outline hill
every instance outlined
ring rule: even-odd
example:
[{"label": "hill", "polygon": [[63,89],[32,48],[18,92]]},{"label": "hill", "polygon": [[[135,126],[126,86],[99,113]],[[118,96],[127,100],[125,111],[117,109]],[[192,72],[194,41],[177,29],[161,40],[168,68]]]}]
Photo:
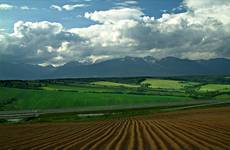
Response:
[{"label": "hill", "polygon": [[0,80],[19,79],[30,79],[61,78],[65,78],[100,77],[126,77],[149,76],[173,76],[196,75],[226,75],[230,74],[230,60],[223,58],[219,58],[207,60],[195,60],[181,59],[173,57],[168,57],[158,60],[152,57],[148,56],[149,57],[128,57],[113,59],[101,62],[89,64],[89,63],[86,64],[78,62],[71,62],[59,67],[51,67],[53,66],[44,67],[28,64],[18,64],[12,63],[0,62]]}]

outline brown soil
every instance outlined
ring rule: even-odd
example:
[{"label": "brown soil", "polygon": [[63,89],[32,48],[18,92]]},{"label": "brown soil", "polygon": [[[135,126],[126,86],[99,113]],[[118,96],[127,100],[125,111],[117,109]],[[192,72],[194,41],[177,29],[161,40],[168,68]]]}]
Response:
[{"label": "brown soil", "polygon": [[93,149],[114,149],[118,150],[123,149],[131,149],[129,150],[142,149],[150,150],[157,149],[216,149],[214,150],[223,149],[230,149],[230,107],[223,107],[221,108],[198,109],[166,113],[162,113],[144,116],[98,121],[82,122],[60,123],[25,124],[11,125],[0,125],[0,149],[48,149],[46,150],[55,149],[86,149],[84,150]]}]

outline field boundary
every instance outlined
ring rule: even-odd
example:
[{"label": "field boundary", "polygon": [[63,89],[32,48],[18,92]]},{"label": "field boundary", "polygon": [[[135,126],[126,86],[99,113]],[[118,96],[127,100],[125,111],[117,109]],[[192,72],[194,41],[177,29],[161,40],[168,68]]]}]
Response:
[{"label": "field boundary", "polygon": [[146,109],[163,108],[160,110],[167,111],[173,111],[185,109],[215,105],[230,104],[230,100],[221,101],[215,100],[204,100],[202,101],[180,102],[174,102],[162,103],[151,105],[152,104],[138,105],[136,106],[132,105],[122,106],[118,105],[114,106],[100,106],[96,107],[78,108],[60,109],[56,109],[36,110],[30,110],[10,111],[0,111],[0,119],[5,119],[20,118],[37,117],[41,115],[48,114],[68,113],[82,113],[80,114],[89,113],[108,112],[130,110]]}]

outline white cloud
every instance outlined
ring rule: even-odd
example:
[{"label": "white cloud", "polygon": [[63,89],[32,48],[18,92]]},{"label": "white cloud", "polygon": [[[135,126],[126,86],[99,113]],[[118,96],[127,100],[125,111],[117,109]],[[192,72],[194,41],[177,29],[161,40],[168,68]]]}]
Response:
[{"label": "white cloud", "polygon": [[[49,64],[61,64],[69,61],[74,60],[78,57],[78,52],[77,50],[81,51],[83,44],[81,44],[82,40],[77,35],[67,32],[60,23],[53,23],[45,21],[41,22],[27,22],[19,21],[15,23],[13,33],[0,33],[0,38],[3,38],[0,41],[0,59],[5,60],[18,62],[19,61],[27,63],[31,63],[40,64],[44,63]],[[62,57],[64,59],[57,59]]]},{"label": "white cloud", "polygon": [[125,1],[125,3],[130,4],[138,4],[138,1],[132,0],[127,0],[129,1]]},{"label": "white cloud", "polygon": [[31,9],[27,6],[21,6],[20,8],[23,10],[28,10]]},{"label": "white cloud", "polygon": [[[69,30],[89,40],[89,45],[95,49],[95,53],[99,54],[124,55],[128,54],[139,55],[142,51],[142,54],[151,55],[158,57],[174,56],[179,57],[185,57],[193,59],[199,59],[205,56],[209,58],[220,57],[226,57],[230,58],[230,54],[229,47],[227,43],[230,42],[229,36],[230,34],[230,16],[228,12],[230,12],[230,3],[226,1],[222,0],[222,3],[217,2],[211,3],[215,0],[204,0],[202,5],[200,1],[195,2],[196,1],[187,0],[183,3],[189,8],[187,12],[176,14],[163,14],[162,17],[156,20],[153,17],[145,16],[141,10],[136,8],[125,8],[113,9],[105,11],[97,11],[90,13],[89,12],[85,13],[85,17],[99,23],[86,28],[80,28]],[[206,7],[202,7],[204,3]],[[157,49],[157,51],[153,51],[153,49]]]},{"label": "white cloud", "polygon": [[196,10],[196,9],[205,8],[210,8],[214,6],[214,7],[218,6],[229,5],[230,1],[228,0],[184,0],[184,2],[183,3],[190,8]]},{"label": "white cloud", "polygon": [[[144,19],[145,21],[153,19],[154,18],[146,17],[140,18],[144,14],[141,10],[132,8],[124,8],[120,9],[113,9],[106,11],[96,11],[92,13],[90,13],[86,12],[84,16],[88,18],[97,22],[101,23],[103,24],[98,24],[85,28],[74,28],[70,30],[69,31],[78,35],[86,39],[88,39],[89,45],[92,49],[115,49],[119,47],[123,51],[127,50],[126,49],[136,45],[137,44],[135,40],[131,38],[125,36],[127,29],[135,28],[137,24],[138,24],[140,19]],[[101,53],[100,54],[106,53],[110,53],[109,51],[105,52],[106,51],[101,51],[97,53]]]},{"label": "white cloud", "polygon": [[63,4],[62,8],[68,11],[75,10],[73,9],[80,8],[87,7],[90,5],[82,4],[77,4],[73,5],[68,4],[64,5]]},{"label": "white cloud", "polygon": [[21,6],[20,9],[23,10],[36,10],[36,8],[34,8],[26,6]]},{"label": "white cloud", "polygon": [[55,5],[51,5],[50,8],[50,9],[54,9],[58,11],[66,10],[67,11],[71,11],[77,8],[89,7],[88,6],[90,5],[84,4],[76,4],[72,5],[70,4],[66,4],[62,6]]},{"label": "white cloud", "polygon": [[92,20],[102,23],[109,22],[116,22],[122,20],[127,20],[131,19],[132,20],[136,20],[140,18],[140,17],[145,14],[139,9],[133,8],[122,8],[118,9],[111,9],[107,11],[96,11],[92,13],[87,12],[85,13],[85,17]]},{"label": "white cloud", "polygon": [[57,5],[51,5],[50,8],[53,9],[57,10],[58,11],[62,11],[62,7],[61,7]]},{"label": "white cloud", "polygon": [[60,65],[73,60],[88,60],[95,61],[126,56],[140,56],[151,55],[158,58],[170,56],[193,59],[206,59],[218,57],[223,57],[230,58],[230,17],[230,5],[228,1],[221,0],[222,3],[212,0],[203,0],[202,3],[197,0],[185,0],[184,4],[188,9],[186,12],[177,14],[164,14],[158,20],[150,16],[146,16],[142,10],[137,8],[115,8],[103,11],[87,12],[84,16],[89,19],[95,21],[95,24],[82,28],[65,29],[60,23],[42,22],[19,22],[15,23],[13,33],[8,33],[5,31],[0,32],[0,60],[24,61],[28,63]]},{"label": "white cloud", "polygon": [[123,32],[126,32],[126,29],[130,28],[135,27],[138,22],[130,20],[124,20],[117,22],[116,25],[110,24],[106,24],[102,26],[100,25],[93,25],[87,28],[75,29],[71,29],[70,32],[77,34],[82,37],[88,39],[88,41],[90,41],[89,45],[92,49],[95,48],[106,48],[111,47],[116,48],[114,47],[119,47],[122,49],[124,49],[126,47],[131,47],[134,45],[136,45],[136,41],[123,35]]},{"label": "white cloud", "polygon": [[114,3],[119,6],[123,6],[128,7],[126,6],[138,4],[138,1],[132,0],[126,0],[128,1],[118,2]]},{"label": "white cloud", "polygon": [[1,3],[3,4],[0,3],[0,10],[9,10],[14,8],[14,6],[9,4],[5,4]]},{"label": "white cloud", "polygon": [[217,54],[214,52],[188,52],[186,53],[182,53],[182,58],[187,58],[191,60],[198,60],[196,59],[206,60],[217,57]]},{"label": "white cloud", "polygon": [[34,10],[37,8],[34,8],[26,6],[15,6],[8,4],[0,4],[0,10],[8,10],[15,9],[28,10]]},{"label": "white cloud", "polygon": [[90,55],[89,57],[85,58],[83,62],[96,63],[110,59],[111,59],[111,56],[105,55]]}]

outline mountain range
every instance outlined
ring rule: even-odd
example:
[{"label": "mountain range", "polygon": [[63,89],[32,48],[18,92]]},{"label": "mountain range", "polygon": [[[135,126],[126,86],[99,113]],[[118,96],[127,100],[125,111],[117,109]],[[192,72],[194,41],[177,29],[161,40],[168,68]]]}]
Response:
[{"label": "mountain range", "polygon": [[89,63],[71,62],[59,67],[55,67],[51,66],[44,67],[36,65],[26,64],[20,64],[4,62],[0,62],[0,80],[16,80],[43,79],[66,78],[76,78],[99,77],[126,77],[149,76],[173,76],[196,75],[230,75],[230,59],[220,58],[205,60],[195,60],[181,59],[173,57],[168,57],[161,59],[156,59],[152,57],[148,56],[146,57],[130,57],[118,58],[95,63]]}]

